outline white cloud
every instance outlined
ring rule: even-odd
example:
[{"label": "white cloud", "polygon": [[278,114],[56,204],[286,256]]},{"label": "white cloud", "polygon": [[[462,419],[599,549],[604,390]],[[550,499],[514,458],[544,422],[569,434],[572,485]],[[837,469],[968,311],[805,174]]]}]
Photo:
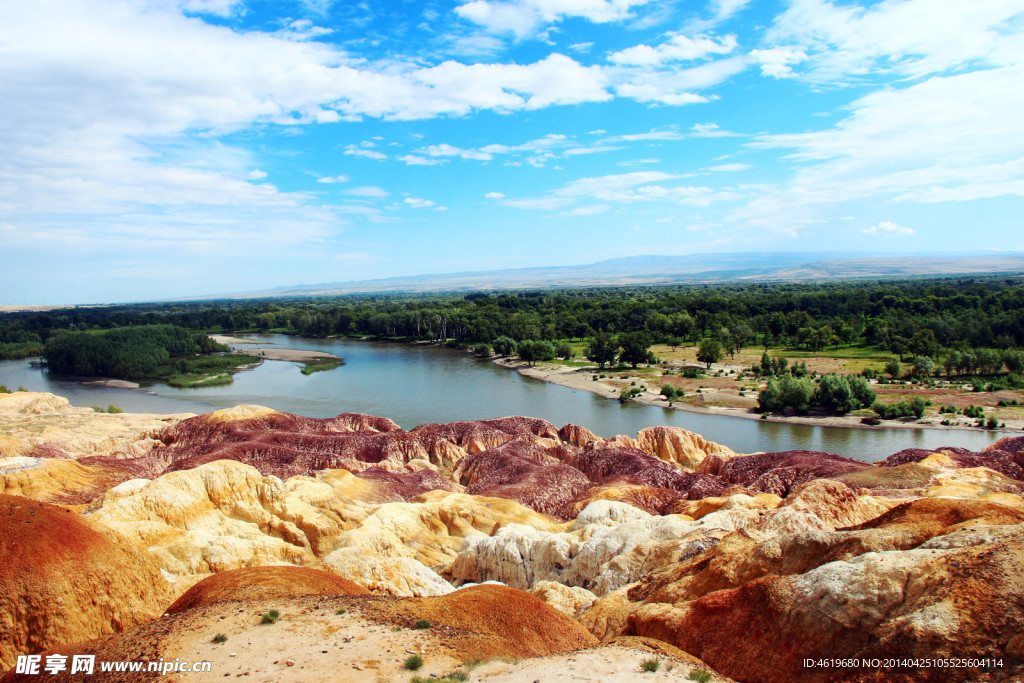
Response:
[{"label": "white cloud", "polygon": [[268,175],[265,171],[258,169],[254,169],[254,170],[245,175],[245,179],[250,180],[259,180],[267,177]]},{"label": "white cloud", "polygon": [[667,186],[659,184],[682,177],[658,171],[639,171],[631,173],[584,178],[571,182],[540,197],[503,201],[507,205],[519,208],[550,210],[563,208],[581,200],[596,200],[600,202],[610,202],[667,201],[704,207],[714,201],[737,199],[741,196],[735,192],[717,191],[707,187]]},{"label": "white cloud", "polygon": [[485,194],[485,197],[491,199],[501,199],[505,197],[504,193],[491,191]]},{"label": "white cloud", "polygon": [[1012,29],[1010,22],[1021,17],[1022,9],[1019,0],[981,0],[974,2],[955,0],[884,0],[869,7],[834,4],[828,0],[792,0],[788,9],[776,19],[767,35],[768,43],[780,46],[790,46],[808,53],[809,75],[822,80],[861,76],[874,71],[891,71],[913,77],[957,69],[976,62],[1007,63],[1007,55],[1020,53],[1020,33]]},{"label": "white cloud", "polygon": [[447,163],[447,159],[428,158],[416,155],[408,154],[398,157],[398,160],[403,162],[409,166],[414,166],[418,165],[423,166],[429,166],[442,165]]},{"label": "white cloud", "polygon": [[432,145],[417,151],[421,154],[424,154],[430,157],[458,157],[463,159],[480,160],[490,160],[493,158],[492,154],[482,151],[458,148],[446,143],[436,145]]},{"label": "white cloud", "polygon": [[403,200],[403,203],[411,208],[417,209],[430,208],[441,211],[447,210],[446,207],[438,206],[434,201],[415,197],[408,197]]},{"label": "white cloud", "polygon": [[390,194],[385,190],[376,186],[362,186],[346,190],[345,193],[354,196],[370,198],[382,198],[387,196]]},{"label": "white cloud", "polygon": [[533,35],[544,25],[558,22],[567,17],[580,17],[596,23],[605,23],[619,21],[629,18],[631,7],[647,4],[650,0],[475,0],[456,7],[455,12],[461,17],[495,33],[512,33],[519,37]]},{"label": "white cloud", "polygon": [[702,124],[694,124],[691,129],[691,134],[695,137],[711,138],[722,137],[735,137],[739,134],[721,129],[719,125],[714,123],[704,123]]},{"label": "white cloud", "polygon": [[748,57],[738,56],[713,61],[686,69],[658,68],[609,67],[605,70],[613,83],[616,94],[643,102],[654,102],[674,106],[707,102],[710,99],[693,91],[709,88],[719,84],[744,70],[748,65]]},{"label": "white cloud", "polygon": [[708,167],[706,170],[718,172],[737,172],[751,169],[752,165],[745,163],[733,163],[731,164],[725,164]]},{"label": "white cloud", "polygon": [[803,163],[792,184],[792,190],[799,193],[801,203],[819,203],[879,196],[926,202],[963,200],[1010,195],[1024,196],[1024,118],[1019,115],[1024,109],[1024,66],[1015,66],[944,77],[934,77],[905,89],[879,91],[856,100],[850,107],[852,113],[831,129],[807,133],[763,136],[750,145],[759,148],[792,148],[790,158]]},{"label": "white cloud", "polygon": [[591,205],[578,207],[567,212],[562,212],[562,215],[575,216],[586,216],[604,213],[612,208],[608,205],[598,204],[596,205]]},{"label": "white cloud", "polygon": [[754,49],[748,53],[753,60],[760,65],[762,75],[771,77],[780,78],[790,77],[795,75],[791,66],[807,60],[807,55],[801,50],[782,47],[762,50]]},{"label": "white cloud", "polygon": [[343,183],[348,181],[349,177],[343,174],[342,175],[326,177],[322,177],[316,180],[319,183],[331,184],[338,183]]},{"label": "white cloud", "polygon": [[869,235],[880,235],[888,237],[897,236],[907,236],[915,234],[915,230],[889,221],[883,221],[873,226],[861,230],[862,233]]},{"label": "white cloud", "polygon": [[368,149],[354,145],[348,145],[343,153],[347,155],[371,159],[374,160],[384,160],[388,158],[387,155],[372,149]]},{"label": "white cloud", "polygon": [[657,66],[673,61],[693,61],[717,54],[728,54],[736,48],[737,42],[735,35],[728,35],[717,39],[711,36],[699,35],[692,38],[680,33],[671,35],[669,40],[655,47],[642,44],[613,53],[607,58],[611,63],[636,66]]}]

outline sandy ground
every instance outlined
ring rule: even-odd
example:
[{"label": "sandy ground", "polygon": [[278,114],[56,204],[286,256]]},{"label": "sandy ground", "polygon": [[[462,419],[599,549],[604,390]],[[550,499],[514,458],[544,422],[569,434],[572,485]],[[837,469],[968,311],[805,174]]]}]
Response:
[{"label": "sandy ground", "polygon": [[104,379],[100,380],[84,381],[81,384],[88,385],[93,385],[106,387],[136,389],[140,388],[140,384],[135,382],[125,380],[113,379]]},{"label": "sandy ground", "polygon": [[326,359],[336,359],[341,360],[341,357],[328,353],[317,351],[311,351],[291,349],[271,349],[259,347],[261,348],[239,349],[233,352],[235,353],[252,356],[268,360],[277,360],[297,362],[302,362]]},{"label": "sandy ground", "polygon": [[[552,683],[564,681],[615,682],[685,680],[691,670],[708,668],[698,660],[669,645],[636,638],[624,638],[612,644],[545,657],[523,659],[495,658],[472,667],[464,665],[473,659],[462,648],[463,634],[447,634],[440,628],[421,630],[398,628],[378,614],[363,611],[358,599],[337,597],[221,603],[191,610],[172,620],[175,626],[168,631],[156,627],[160,620],[142,631],[160,634],[162,659],[213,662],[209,674],[169,675],[167,681],[215,681],[239,677],[258,682],[408,682],[416,675],[428,680],[458,670],[469,671],[468,681],[494,683]],[[263,625],[258,617],[266,610],[275,608],[282,614],[276,624]],[[403,665],[412,654],[423,658],[422,668],[412,672]],[[640,662],[653,658],[660,661],[658,672],[643,673]],[[212,638],[223,633],[227,641],[217,645]],[[730,681],[715,675],[714,681]]]},{"label": "sandy ground", "polygon": [[213,340],[218,343],[231,345],[232,344],[238,345],[239,344],[257,344],[262,343],[256,340],[249,339],[225,335],[209,335]]},{"label": "sandy ground", "polygon": [[[579,368],[567,366],[542,364],[532,367],[521,361],[508,358],[496,358],[491,361],[500,366],[516,370],[523,375],[575,389],[586,391],[617,400],[622,387],[634,381],[639,385],[649,385],[656,390],[646,390],[632,400],[646,404],[666,408],[670,407],[666,399],[660,395],[660,386],[651,380],[653,376],[644,374],[630,375],[624,379],[617,378],[623,373],[616,372],[616,379],[593,381],[593,375],[603,373],[592,367]],[[980,429],[972,426],[941,425],[937,419],[927,418],[915,422],[887,421],[878,426],[863,425],[859,416],[831,416],[819,417],[795,416],[789,417],[772,415],[764,421],[773,422],[864,429]],[[757,401],[751,398],[744,407],[709,406],[702,407],[676,401],[671,407],[676,410],[757,420],[762,419],[761,414],[749,410]],[[998,431],[1018,431],[1024,427],[1024,420],[1006,420],[1007,429]],[[712,391],[700,395],[702,400],[713,401],[720,397]],[[729,394],[730,399],[738,398]]]}]

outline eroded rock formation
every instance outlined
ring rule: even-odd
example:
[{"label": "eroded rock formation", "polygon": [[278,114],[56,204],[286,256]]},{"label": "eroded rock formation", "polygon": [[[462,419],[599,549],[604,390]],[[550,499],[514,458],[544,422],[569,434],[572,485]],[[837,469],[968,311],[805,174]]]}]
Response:
[{"label": "eroded rock formation", "polygon": [[[808,657],[942,656],[963,654],[1004,658],[1003,671],[965,673],[1005,681],[1022,672],[1024,619],[1024,557],[1024,437],[1006,438],[979,453],[953,448],[905,450],[874,465],[832,454],[802,451],[740,455],[682,429],[661,427],[604,440],[583,427],[520,417],[426,425],[407,431],[384,418],[355,414],[314,420],[249,405],[186,419],[103,415],[71,408],[53,396],[25,394],[0,407],[0,424],[13,425],[0,441],[0,493],[0,525],[12,500],[4,541],[31,557],[47,556],[62,573],[80,572],[88,597],[74,584],[21,564],[4,574],[2,664],[17,654],[104,634],[84,650],[130,660],[152,644],[162,657],[207,650],[215,628],[256,643],[260,610],[275,608],[312,633],[342,627],[380,636],[382,622],[405,627],[426,618],[440,630],[426,638],[441,652],[546,656],[624,637],[653,638],[700,658],[710,667],[737,680],[832,680],[853,672],[806,671],[801,662]],[[25,604],[45,615],[45,604],[24,602],[33,570],[59,602],[101,598],[64,626],[25,617]],[[23,539],[26,528],[44,537],[52,526],[55,538],[78,537],[59,552]],[[948,672],[898,671],[908,680],[943,680]],[[349,640],[327,647],[365,663]],[[288,671],[270,660],[261,671],[283,681]],[[136,623],[169,609],[173,614],[117,634]],[[28,498],[76,506],[61,509]]]}]

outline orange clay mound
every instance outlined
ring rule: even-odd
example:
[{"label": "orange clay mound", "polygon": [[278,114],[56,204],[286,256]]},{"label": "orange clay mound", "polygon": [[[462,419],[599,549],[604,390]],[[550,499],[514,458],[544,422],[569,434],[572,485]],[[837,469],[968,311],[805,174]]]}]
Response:
[{"label": "orange clay mound", "polygon": [[312,595],[361,595],[368,594],[367,590],[354,582],[323,571],[297,566],[263,566],[236,569],[217,573],[201,581],[188,590],[166,610],[167,614],[172,614],[200,606],[227,601],[241,601],[283,598],[287,599]]},{"label": "orange clay mound", "polygon": [[172,596],[169,584],[160,571],[156,561],[116,534],[107,537],[71,510],[19,497],[0,494],[0,667],[12,667],[18,653],[31,653],[62,643],[75,642],[121,631],[159,615]]},{"label": "orange clay mound", "polygon": [[903,503],[877,517],[862,524],[846,528],[845,530],[858,530],[882,528],[887,529],[910,529],[920,532],[926,532],[928,537],[953,531],[969,522],[993,525],[1010,525],[1024,523],[1024,511],[985,501],[942,498],[922,498]]},{"label": "orange clay mound", "polygon": [[405,599],[392,603],[391,612],[413,620],[424,619],[436,627],[441,626],[472,632],[478,636],[461,642],[458,645],[467,649],[466,655],[485,658],[505,655],[518,658],[543,656],[590,647],[598,643],[597,639],[569,616],[549,606],[526,592],[504,586],[487,584],[465,588],[443,596]]}]

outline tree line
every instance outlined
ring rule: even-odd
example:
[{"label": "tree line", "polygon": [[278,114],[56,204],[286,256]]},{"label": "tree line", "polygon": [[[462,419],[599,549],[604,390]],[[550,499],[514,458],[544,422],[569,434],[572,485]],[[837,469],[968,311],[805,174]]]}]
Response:
[{"label": "tree line", "polygon": [[850,344],[877,345],[907,363],[925,357],[969,371],[992,370],[993,354],[1024,347],[1024,285],[1020,278],[929,278],[900,281],[605,288],[434,295],[375,295],[322,298],[198,302],[79,308],[33,313],[13,313],[0,316],[0,359],[35,349],[59,332],[118,328],[150,324],[171,324],[192,330],[244,330],[292,333],[314,336],[364,336],[383,339],[416,339],[463,345],[492,344],[501,336],[518,343],[587,339],[599,346],[604,334],[616,340],[623,351],[630,335],[641,335],[649,343],[700,345],[708,339],[706,357],[729,354],[753,345],[798,348],[813,352]]}]

